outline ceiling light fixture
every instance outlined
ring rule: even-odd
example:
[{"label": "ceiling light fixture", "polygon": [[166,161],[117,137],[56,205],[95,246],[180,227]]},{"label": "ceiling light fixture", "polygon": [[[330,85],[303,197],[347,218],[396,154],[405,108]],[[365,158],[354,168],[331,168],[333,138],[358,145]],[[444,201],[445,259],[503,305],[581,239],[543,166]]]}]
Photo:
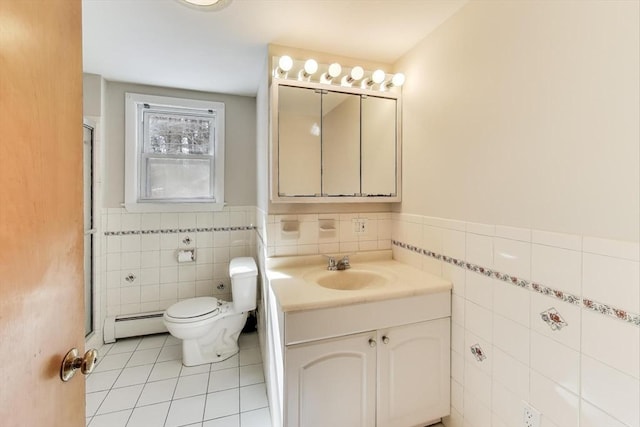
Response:
[{"label": "ceiling light fixture", "polygon": [[182,3],[188,6],[195,7],[199,10],[218,11],[228,6],[233,0],[181,0]]}]

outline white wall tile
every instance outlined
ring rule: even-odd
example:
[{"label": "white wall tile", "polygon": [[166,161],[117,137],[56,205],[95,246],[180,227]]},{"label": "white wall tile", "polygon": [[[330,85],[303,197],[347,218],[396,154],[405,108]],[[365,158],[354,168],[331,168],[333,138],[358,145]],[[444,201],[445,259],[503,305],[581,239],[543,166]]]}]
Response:
[{"label": "white wall tile", "polygon": [[179,228],[179,217],[178,213],[161,213],[161,229],[175,229]]},{"label": "white wall tile", "polygon": [[640,312],[640,276],[639,262],[588,253],[583,253],[583,295],[596,301],[612,305],[617,308],[628,310],[636,313]]},{"label": "white wall tile", "polygon": [[505,239],[516,240],[526,242],[531,242],[531,230],[529,229],[507,226],[499,225],[495,225],[495,236],[505,238]]},{"label": "white wall tile", "polygon": [[456,381],[452,379],[451,382],[451,406],[459,411],[463,411],[463,398],[464,388],[461,384]]},{"label": "white wall tile", "polygon": [[485,427],[491,425],[491,411],[488,406],[483,405],[477,397],[465,390],[464,397],[464,425],[470,427]]},{"label": "white wall tile", "polygon": [[489,236],[466,233],[466,261],[486,268],[493,268],[493,238]]},{"label": "white wall tile", "polygon": [[493,279],[487,276],[467,270],[466,272],[465,295],[466,299],[484,307],[491,310],[493,306]]},{"label": "white wall tile", "polygon": [[[500,421],[504,426],[515,427],[520,427],[522,419],[522,401],[518,396],[495,380],[492,385],[492,404],[491,408],[494,415],[497,415]],[[495,421],[491,427],[496,427]]]},{"label": "white wall tile", "polygon": [[494,383],[499,383],[520,399],[525,400],[529,400],[529,367],[501,350],[494,347],[492,360],[493,378]]},{"label": "white wall tile", "polygon": [[494,268],[500,272],[516,276],[525,279],[530,279],[531,263],[531,247],[530,243],[500,238],[494,238]]},{"label": "white wall tile", "polygon": [[451,346],[452,350],[456,351],[461,354],[463,354],[465,350],[465,331],[464,326],[457,323],[451,323]]},{"label": "white wall tile", "polygon": [[628,427],[608,414],[583,399],[581,403],[580,420],[580,427]]},{"label": "white wall tile", "polygon": [[[581,310],[579,306],[570,304],[532,291],[531,296],[531,329],[539,333],[557,341],[574,349],[580,351]],[[554,307],[568,325],[553,331],[546,322],[541,319],[541,313],[550,309]]]},{"label": "white wall tile", "polygon": [[[477,335],[481,338],[489,342],[492,342],[492,336],[493,332],[492,323],[492,313],[490,309],[481,306],[468,299],[465,304],[465,326],[467,330]],[[467,289],[468,291],[470,288],[469,283]]]},{"label": "white wall tile", "polygon": [[495,225],[484,224],[482,223],[467,222],[465,225],[467,233],[472,233],[487,236],[495,236]]},{"label": "white wall tile", "polygon": [[583,238],[583,251],[590,253],[626,259],[633,261],[640,261],[640,245],[638,242],[622,241],[586,236]]},{"label": "white wall tile", "polygon": [[423,225],[423,237],[422,248],[426,249],[439,254],[443,254],[443,229],[438,227],[428,226],[430,225]]},{"label": "white wall tile", "polygon": [[544,417],[548,417],[552,422],[564,427],[578,427],[579,423],[579,400],[578,396],[561,387],[556,383],[533,371],[531,373],[531,404],[542,413]]},{"label": "white wall tile", "polygon": [[491,397],[492,385],[491,376],[473,364],[467,362],[465,365],[465,370],[464,387],[465,393],[471,393],[482,404],[487,407],[491,407]]},{"label": "white wall tile", "polygon": [[523,326],[506,318],[494,313],[493,320],[493,344],[522,363],[529,365],[529,352],[530,332],[529,328]]},{"label": "white wall tile", "polygon": [[575,394],[579,394],[580,360],[580,353],[549,338],[535,332],[531,332],[531,368],[562,386]]},{"label": "white wall tile", "polygon": [[462,384],[464,380],[464,365],[465,363],[464,356],[458,352],[452,351],[451,354],[451,377],[459,383]]},{"label": "white wall tile", "polygon": [[466,239],[465,232],[455,230],[445,229],[443,231],[443,247],[442,252],[443,254],[460,260],[464,260],[466,256]]},{"label": "white wall tile", "polygon": [[537,244],[533,244],[531,255],[531,279],[535,282],[556,289],[571,293],[577,296],[581,295],[582,256],[581,252],[551,247]]},{"label": "white wall tile", "polygon": [[571,250],[578,251],[582,251],[582,236],[578,235],[553,232],[537,230],[532,230],[532,242],[538,244]]},{"label": "white wall tile", "polygon": [[442,262],[442,276],[443,278],[452,282],[453,287],[452,292],[461,296],[465,296],[466,273],[466,269],[448,263]]},{"label": "white wall tile", "polygon": [[493,291],[493,308],[494,312],[527,327],[530,325],[530,303],[531,293],[521,288],[497,279],[492,279]]},{"label": "white wall tile", "polygon": [[634,378],[614,369],[591,358],[583,355],[581,365],[581,378],[582,398],[631,427],[638,427],[640,423],[640,414],[638,410],[640,399],[640,387],[638,379]]},{"label": "white wall tile", "polygon": [[582,353],[636,378],[640,378],[640,336],[639,327],[583,308],[582,319]]},{"label": "white wall tile", "polygon": [[[467,331],[465,333],[465,341],[463,351],[465,361],[465,365],[470,364],[481,370],[487,374],[492,376],[492,369],[493,347],[491,343],[476,335],[471,332]],[[478,359],[471,351],[472,346],[479,346],[484,356],[484,360],[483,358]],[[466,369],[465,371],[465,377],[466,375]]]},{"label": "white wall tile", "polygon": [[451,314],[451,321],[459,325],[464,326],[465,322],[464,323],[465,317],[465,299],[458,295],[452,293],[451,300],[451,307],[452,305]]}]

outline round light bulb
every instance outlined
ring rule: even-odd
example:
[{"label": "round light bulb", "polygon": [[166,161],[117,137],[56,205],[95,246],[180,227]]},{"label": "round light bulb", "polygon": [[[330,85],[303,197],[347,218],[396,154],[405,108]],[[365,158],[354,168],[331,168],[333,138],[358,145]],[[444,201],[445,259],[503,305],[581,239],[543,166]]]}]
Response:
[{"label": "round light bulb", "polygon": [[379,84],[383,82],[385,78],[385,72],[382,70],[379,69],[374,71],[371,78],[374,83]]},{"label": "round light bulb", "polygon": [[364,75],[364,70],[362,67],[358,66],[354,67],[353,67],[350,73],[350,77],[354,80],[356,81],[362,79]]},{"label": "round light bulb", "polygon": [[337,63],[333,63],[329,65],[328,70],[328,74],[331,78],[335,78],[339,76],[341,74],[342,70],[341,65]]},{"label": "round light bulb", "polygon": [[396,73],[392,78],[391,83],[395,86],[399,87],[403,85],[405,81],[405,78],[404,74],[400,73]]},{"label": "round light bulb", "polygon": [[282,71],[287,72],[291,69],[293,65],[293,61],[291,57],[286,55],[279,58],[278,66]]},{"label": "round light bulb", "polygon": [[314,59],[310,59],[305,62],[304,66],[304,70],[306,74],[311,75],[315,73],[318,69],[318,64]]}]

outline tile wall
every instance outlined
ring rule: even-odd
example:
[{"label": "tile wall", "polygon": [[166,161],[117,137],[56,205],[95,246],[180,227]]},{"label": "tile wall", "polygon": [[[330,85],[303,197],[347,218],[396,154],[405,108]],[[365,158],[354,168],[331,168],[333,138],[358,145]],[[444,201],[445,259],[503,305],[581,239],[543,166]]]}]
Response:
[{"label": "tile wall", "polygon": [[[267,256],[281,256],[341,253],[352,253],[363,251],[391,249],[391,213],[319,214],[289,215],[267,215],[259,210],[258,232],[262,237],[267,246]],[[364,224],[363,231],[360,225]]]},{"label": "tile wall", "polygon": [[[226,207],[222,212],[182,213],[131,213],[119,208],[110,208],[102,210],[102,282],[106,290],[106,316],[164,310],[178,300],[200,296],[215,296],[226,300],[230,300],[230,281],[228,275],[228,267],[230,259],[240,256],[255,256],[255,207]],[[176,252],[184,248],[196,248],[196,262],[178,263]]]},{"label": "tile wall", "polygon": [[614,241],[585,236],[571,235],[493,225],[469,223],[407,214],[392,214],[392,243],[394,258],[453,281],[452,314],[452,357],[451,416],[445,420],[449,427],[514,427],[522,424],[522,401],[527,401],[542,413],[542,427],[640,427],[640,304],[639,243]]}]

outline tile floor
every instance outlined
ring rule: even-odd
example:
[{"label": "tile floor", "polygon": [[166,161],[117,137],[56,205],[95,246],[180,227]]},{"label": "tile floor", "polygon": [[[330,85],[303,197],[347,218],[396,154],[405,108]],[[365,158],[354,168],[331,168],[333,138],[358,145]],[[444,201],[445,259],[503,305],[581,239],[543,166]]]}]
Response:
[{"label": "tile floor", "polygon": [[257,333],[241,334],[239,341],[240,353],[225,361],[194,367],[184,367],[181,363],[181,342],[167,334],[119,340],[115,343],[106,345],[99,349],[100,358],[94,372],[87,377],[86,388],[86,419],[88,427],[175,427],[179,426],[200,427],[271,427],[262,363]]}]

